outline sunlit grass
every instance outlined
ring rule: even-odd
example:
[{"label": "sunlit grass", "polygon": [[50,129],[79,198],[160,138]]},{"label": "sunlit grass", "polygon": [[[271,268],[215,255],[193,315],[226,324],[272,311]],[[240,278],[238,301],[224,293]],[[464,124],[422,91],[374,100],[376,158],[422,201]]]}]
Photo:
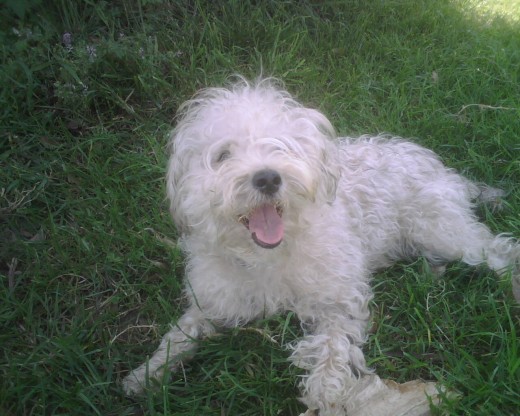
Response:
[{"label": "sunlit grass", "polygon": [[485,22],[491,20],[500,19],[503,23],[520,24],[520,0],[457,0],[453,3],[460,5],[462,11],[472,14]]}]

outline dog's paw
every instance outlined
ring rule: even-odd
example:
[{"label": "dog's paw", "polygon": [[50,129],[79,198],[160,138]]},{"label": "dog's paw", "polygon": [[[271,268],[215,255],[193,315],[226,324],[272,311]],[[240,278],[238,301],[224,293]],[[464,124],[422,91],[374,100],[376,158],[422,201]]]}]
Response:
[{"label": "dog's paw", "polygon": [[123,379],[122,384],[123,390],[126,396],[132,396],[141,394],[144,390],[145,384],[146,382],[144,377],[140,375],[138,371],[133,370]]}]

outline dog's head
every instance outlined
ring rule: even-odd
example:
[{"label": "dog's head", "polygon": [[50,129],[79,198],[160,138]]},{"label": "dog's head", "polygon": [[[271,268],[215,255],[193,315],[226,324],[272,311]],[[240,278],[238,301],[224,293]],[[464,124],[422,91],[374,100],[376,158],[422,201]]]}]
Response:
[{"label": "dog's head", "polygon": [[316,211],[323,204],[329,203],[334,199],[339,173],[334,129],[326,117],[318,111],[301,106],[286,92],[274,86],[272,80],[262,80],[253,85],[243,80],[228,89],[213,88],[204,90],[181,107],[179,121],[171,136],[171,155],[168,166],[167,191],[174,220],[179,230],[185,234],[197,233],[204,236],[212,244],[255,245],[269,249],[279,245],[292,225],[297,223],[300,212],[312,205]]}]

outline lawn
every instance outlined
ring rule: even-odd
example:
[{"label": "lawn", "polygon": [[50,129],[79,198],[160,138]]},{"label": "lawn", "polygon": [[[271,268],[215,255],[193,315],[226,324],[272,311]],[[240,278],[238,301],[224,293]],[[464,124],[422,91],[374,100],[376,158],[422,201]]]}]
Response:
[{"label": "lawn", "polygon": [[[295,316],[285,314],[202,342],[197,355],[156,392],[130,399],[122,395],[121,379],[155,349],[161,336],[181,312],[182,253],[175,247],[176,234],[164,198],[165,143],[179,105],[201,87],[223,84],[234,72],[253,78],[260,74],[278,76],[299,100],[324,112],[342,135],[387,132],[411,138],[439,153],[446,163],[471,178],[507,191],[501,211],[482,209],[478,212],[494,231],[520,235],[520,0],[363,0],[286,2],[278,1],[94,0],[1,0],[0,14],[0,415],[297,415],[305,409],[297,400],[298,369],[287,364],[286,344],[302,334]],[[487,269],[451,264],[442,279],[434,278],[423,260],[400,264],[374,278],[373,328],[364,352],[380,376],[403,382],[416,378],[435,380],[460,393],[458,399],[444,403],[434,414],[463,415],[518,415],[520,407],[520,311],[513,300],[508,278],[498,279]]]}]

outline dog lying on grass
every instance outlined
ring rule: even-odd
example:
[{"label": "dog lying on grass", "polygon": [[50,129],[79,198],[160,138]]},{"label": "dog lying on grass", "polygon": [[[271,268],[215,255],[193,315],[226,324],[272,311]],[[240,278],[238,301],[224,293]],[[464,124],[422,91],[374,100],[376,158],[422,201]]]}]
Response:
[{"label": "dog lying on grass", "polygon": [[[124,389],[129,395],[141,392],[148,378],[160,378],[166,365],[174,371],[179,362],[194,351],[196,338],[212,335],[216,329],[242,325],[260,316],[293,311],[304,324],[305,336],[292,346],[291,362],[307,371],[301,382],[302,399],[309,409],[318,409],[321,416],[355,414],[376,400],[381,388],[370,388],[380,382],[367,366],[362,350],[369,319],[370,279],[372,273],[399,260],[422,256],[436,267],[457,259],[471,265],[485,263],[499,274],[512,273],[516,298],[520,276],[520,246],[515,240],[491,233],[487,226],[478,221],[473,211],[475,200],[484,200],[491,190],[479,186],[444,166],[434,153],[416,144],[397,138],[379,136],[338,139],[329,120],[320,112],[302,106],[272,80],[265,79],[254,83],[241,80],[227,88],[211,88],[203,91],[182,106],[178,125],[172,133],[167,178],[167,192],[174,221],[181,235],[181,243],[187,257],[185,294],[190,304],[185,313],[165,336],[154,356],[124,378]],[[388,408],[389,415],[399,414]]]}]

